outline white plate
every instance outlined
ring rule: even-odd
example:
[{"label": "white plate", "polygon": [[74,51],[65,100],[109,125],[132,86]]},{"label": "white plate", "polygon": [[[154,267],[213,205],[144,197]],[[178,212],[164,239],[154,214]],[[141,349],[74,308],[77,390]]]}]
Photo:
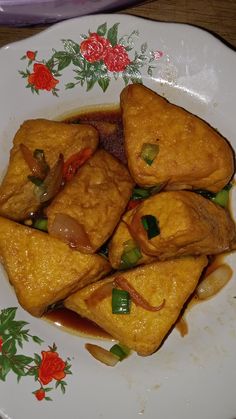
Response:
[{"label": "white plate", "polygon": [[[15,373],[10,369],[5,381],[0,381],[0,417],[16,419],[66,418],[75,419],[95,418],[100,419],[136,418],[185,419],[233,419],[236,415],[235,385],[236,381],[235,357],[236,349],[236,289],[235,278],[213,299],[192,309],[188,316],[189,334],[182,339],[175,329],[157,353],[149,357],[144,358],[133,355],[114,368],[109,368],[95,361],[84,348],[84,344],[88,339],[72,335],[28,314],[20,308],[3,271],[1,277],[0,308],[18,307],[15,316],[17,321],[24,320],[30,324],[23,329],[29,329],[29,334],[39,336],[44,342],[40,345],[29,337],[29,341],[23,341],[23,348],[17,347],[17,355],[21,354],[31,357],[36,353],[41,357],[41,351],[49,351],[48,346],[56,343],[59,356],[64,360],[69,356],[72,374],[65,377],[66,393],[62,393],[60,386],[55,390],[55,378],[47,385],[54,388],[48,394],[54,401],[38,401],[32,392],[39,388],[39,383],[30,375],[23,376],[18,385]],[[120,53],[117,70],[131,70],[133,78],[141,76],[144,83],[177,104],[182,106],[203,118],[220,131],[236,149],[236,120],[235,116],[236,88],[235,78],[236,62],[235,53],[211,35],[199,29],[185,25],[153,22],[129,16],[112,14],[84,17],[58,24],[32,38],[7,46],[0,51],[0,91],[1,95],[0,130],[0,168],[4,172],[13,135],[23,120],[35,117],[57,118],[85,106],[96,104],[118,103],[120,90],[124,87],[123,72],[107,73],[107,68],[103,66],[105,77],[100,83],[106,92],[102,90],[96,79],[91,89],[86,92],[86,83],[65,89],[66,83],[76,83],[74,69],[79,69],[78,45],[83,41],[82,34],[99,32],[105,38],[109,35],[111,41],[125,44],[130,49],[125,53],[123,48],[113,49],[113,57]],[[54,75],[58,83],[53,82],[49,73],[42,75],[44,60],[49,60],[58,50],[57,59],[61,64],[60,76]],[[40,88],[37,94],[26,88],[28,77],[21,77],[28,71],[31,75],[30,82]],[[235,269],[236,265],[231,254],[228,261]],[[21,60],[28,50],[28,56],[34,59],[31,66],[28,57]],[[50,89],[53,85],[60,90],[54,90],[58,97]],[[18,362],[27,362],[26,358],[18,358]],[[104,342],[104,346],[111,347],[110,342]],[[34,66],[36,59],[41,66]],[[73,42],[61,42],[70,38]],[[87,51],[88,43],[83,45]],[[128,60],[132,64],[127,67]],[[233,204],[235,212],[235,197]]]}]

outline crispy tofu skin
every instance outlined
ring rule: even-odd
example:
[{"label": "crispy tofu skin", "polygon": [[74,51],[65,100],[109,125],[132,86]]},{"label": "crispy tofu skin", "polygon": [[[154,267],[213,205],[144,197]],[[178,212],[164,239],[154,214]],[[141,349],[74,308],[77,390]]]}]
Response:
[{"label": "crispy tofu skin", "polygon": [[69,297],[65,302],[66,307],[95,322],[115,338],[141,355],[150,355],[160,346],[163,340],[177,319],[184,304],[195,288],[203,269],[207,263],[207,258],[203,256],[197,258],[189,257],[163,262],[157,262],[147,265],[122,273],[122,275],[135,289],[140,294],[153,306],[159,306],[165,298],[165,306],[159,311],[154,312],[135,305],[132,301],[130,314],[112,314],[111,294],[107,296],[93,305],[87,305],[86,301],[92,294],[106,283],[113,281],[115,276],[113,276],[88,286]]},{"label": "crispy tofu skin", "polygon": [[75,125],[41,119],[25,121],[21,126],[15,136],[10,155],[10,160],[7,172],[0,187],[0,214],[8,218],[16,220],[22,220],[28,217],[31,212],[35,212],[39,207],[39,203],[34,193],[35,185],[28,179],[28,175],[32,174],[24,158],[20,149],[21,142],[28,147],[33,153],[35,149],[41,149],[44,151],[47,163],[52,167],[56,162],[61,152],[66,160],[72,155],[89,146],[92,150],[96,149],[98,142],[98,134],[95,128],[88,125]]},{"label": "crispy tofu skin", "polygon": [[49,234],[53,234],[53,224],[57,214],[65,214],[71,217],[79,223],[84,229],[88,235],[94,252],[108,239],[114,230],[129,200],[134,184],[126,167],[111,155],[104,150],[99,149],[92,157],[89,161],[85,163],[75,176],[55,198],[47,210]]},{"label": "crispy tofu skin", "polygon": [[[124,250],[124,244],[129,241],[133,239],[126,224],[132,219],[133,210],[126,212],[117,227],[116,230],[109,243],[109,250],[108,257],[111,264],[114,269],[120,269],[121,265],[121,257]],[[155,258],[147,255],[142,252],[142,256],[135,265],[145,264],[153,262]]]},{"label": "crispy tofu skin", "polygon": [[[132,236],[140,246],[143,252],[149,255],[156,256],[159,260],[163,260],[184,255],[211,255],[220,253],[231,250],[235,247],[236,239],[236,232],[235,225],[230,216],[229,212],[218,205],[196,193],[187,191],[170,191],[166,192],[162,192],[142,202],[138,207],[134,209],[127,224]],[[140,218],[146,215],[153,215],[158,223],[160,233],[149,240]]]},{"label": "crispy tofu skin", "polygon": [[0,258],[7,273],[10,281],[14,288],[18,299],[22,307],[34,316],[41,316],[48,306],[56,302],[65,298],[70,294],[90,283],[99,279],[110,271],[110,265],[105,258],[98,255],[87,255],[74,251],[67,245],[45,233],[24,226],[0,217]]},{"label": "crispy tofu skin", "polygon": [[[202,120],[183,109],[170,103],[165,99],[147,88],[139,84],[134,84],[126,87],[121,94],[121,106],[123,117],[125,140],[125,147],[130,171],[135,181],[141,186],[150,186],[158,184],[165,184],[165,190],[184,189],[204,189],[214,192],[221,190],[232,178],[234,171],[234,155],[232,149],[226,140],[215,130]],[[146,143],[156,144],[160,147],[158,154],[150,166],[141,157],[142,146]]]}]

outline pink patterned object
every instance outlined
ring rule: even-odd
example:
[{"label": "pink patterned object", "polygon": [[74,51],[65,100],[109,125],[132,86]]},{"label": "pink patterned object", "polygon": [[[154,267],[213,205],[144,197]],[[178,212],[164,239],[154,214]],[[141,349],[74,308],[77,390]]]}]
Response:
[{"label": "pink patterned object", "polygon": [[20,26],[29,25],[40,23],[47,23],[66,19],[78,16],[121,8],[138,2],[138,0],[0,0],[0,24]]}]

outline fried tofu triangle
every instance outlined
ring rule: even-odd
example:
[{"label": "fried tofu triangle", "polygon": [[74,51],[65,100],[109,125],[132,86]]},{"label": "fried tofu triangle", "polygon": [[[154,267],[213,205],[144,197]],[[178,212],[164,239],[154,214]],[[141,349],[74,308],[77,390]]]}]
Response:
[{"label": "fried tofu triangle", "polygon": [[[163,340],[177,319],[184,304],[195,288],[203,269],[207,263],[207,257],[187,257],[164,262],[157,262],[130,270],[121,274],[135,290],[139,294],[152,306],[163,306],[159,311],[150,311],[136,304],[132,300],[130,314],[112,314],[112,303],[111,290],[109,295],[105,296],[103,290],[106,284],[113,283],[117,275],[113,275],[108,278],[88,286],[67,298],[65,301],[65,306],[83,316],[92,320],[118,340],[141,355],[150,355],[160,346]],[[98,298],[99,288],[104,297],[103,298],[92,301],[91,297],[96,292]]]},{"label": "fried tofu triangle", "polygon": [[[67,241],[76,248],[85,253],[93,253],[110,237],[127,205],[134,185],[133,181],[126,167],[105,150],[100,149],[85,163],[74,177],[55,198],[47,210],[49,234]],[[61,235],[62,228],[60,222],[67,231],[67,237]]]},{"label": "fried tofu triangle", "polygon": [[15,290],[19,302],[25,310],[35,316],[41,316],[47,307],[65,298],[72,293],[88,284],[101,278],[110,271],[110,266],[106,259],[98,255],[86,255],[72,250],[68,246],[57,239],[51,237],[46,233],[21,225],[9,220],[0,217],[0,255],[1,261]]},{"label": "fried tofu triangle", "polygon": [[139,84],[134,84],[126,87],[121,94],[121,110],[122,108],[126,152],[130,171],[135,181],[141,186],[151,186],[164,183],[166,190],[183,189],[203,189],[218,193],[232,178],[234,171],[234,155],[232,149],[226,140],[215,130],[202,120],[182,108],[172,104],[151,90]]},{"label": "fried tofu triangle", "polygon": [[0,187],[0,213],[1,215],[14,220],[22,220],[28,217],[31,212],[35,212],[40,206],[39,200],[35,194],[35,188],[37,188],[28,178],[32,173],[23,156],[20,144],[25,145],[32,153],[37,149],[43,150],[48,165],[52,168],[57,161],[60,153],[64,155],[64,162],[73,155],[88,147],[93,151],[96,149],[98,142],[98,132],[91,126],[87,125],[69,124],[42,119],[29,120],[24,122],[16,133],[10,155],[10,160],[7,172]]},{"label": "fried tofu triangle", "polygon": [[[144,201],[136,208],[132,212],[129,216],[127,226],[134,239],[140,246],[143,252],[148,255],[156,256],[159,260],[163,260],[184,255],[211,255],[229,251],[235,248],[236,242],[236,228],[234,223],[230,216],[229,212],[218,205],[196,193],[187,191],[170,191],[166,192],[162,192]],[[148,228],[146,224],[151,217],[155,225]]]}]

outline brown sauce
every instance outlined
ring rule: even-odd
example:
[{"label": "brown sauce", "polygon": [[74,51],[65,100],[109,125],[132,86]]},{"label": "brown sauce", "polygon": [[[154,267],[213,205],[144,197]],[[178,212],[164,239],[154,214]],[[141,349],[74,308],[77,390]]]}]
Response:
[{"label": "brown sauce", "polygon": [[101,328],[93,322],[85,318],[83,318],[76,313],[72,311],[65,308],[59,308],[47,313],[42,317],[52,323],[59,328],[65,329],[75,334],[78,334],[84,336],[102,339],[107,339],[112,340],[111,336]]},{"label": "brown sauce", "polygon": [[[88,123],[93,126],[98,130],[99,134],[99,140],[100,146],[117,158],[126,164],[127,162],[124,150],[123,131],[121,112],[119,109],[109,108],[110,109],[102,110],[92,111],[88,113],[82,113],[76,116],[73,116],[64,120],[64,122],[77,124],[84,123]],[[103,129],[101,122],[105,122]],[[114,129],[109,129],[109,125],[110,128],[114,127]],[[106,129],[106,124],[108,125]]]}]

